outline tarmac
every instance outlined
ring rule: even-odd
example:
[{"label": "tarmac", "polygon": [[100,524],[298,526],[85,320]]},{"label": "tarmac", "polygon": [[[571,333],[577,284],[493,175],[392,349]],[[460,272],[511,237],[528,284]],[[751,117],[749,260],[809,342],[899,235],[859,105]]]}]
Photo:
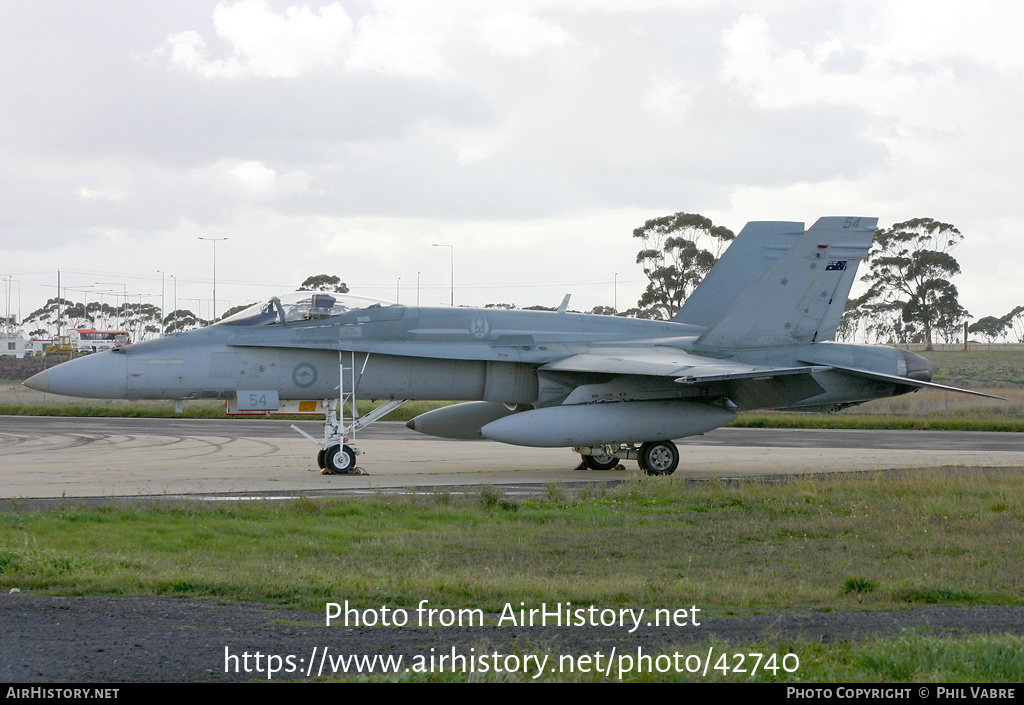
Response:
[{"label": "tarmac", "polygon": [[[422,436],[395,422],[380,422],[363,432],[355,444],[363,453],[357,460],[365,475],[322,475],[316,463],[317,446],[290,429],[290,422],[255,420],[225,420],[23,417],[0,417],[0,499],[49,498],[217,496],[221,498],[368,491],[413,487],[601,482],[623,480],[640,474],[634,461],[625,461],[617,471],[574,471],[580,457],[568,449],[525,448],[486,441],[448,441]],[[813,431],[774,429],[721,429],[680,442],[681,462],[673,478],[720,478],[944,467],[987,468],[1024,468],[1024,434],[921,431]],[[319,424],[303,423],[303,429],[317,436]]]}]

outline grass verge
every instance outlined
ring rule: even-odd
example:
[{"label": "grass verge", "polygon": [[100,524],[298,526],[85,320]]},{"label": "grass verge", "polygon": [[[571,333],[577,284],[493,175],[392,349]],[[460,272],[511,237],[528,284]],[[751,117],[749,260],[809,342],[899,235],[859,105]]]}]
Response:
[{"label": "grass verge", "polygon": [[[927,605],[1024,605],[1024,576],[1019,569],[1019,537],[1024,526],[1024,478],[1015,472],[949,469],[785,479],[781,481],[686,482],[669,478],[643,478],[612,488],[593,485],[573,497],[564,485],[550,484],[541,498],[521,502],[490,486],[465,496],[441,490],[434,495],[217,504],[175,502],[153,505],[66,506],[48,511],[0,511],[0,586],[63,595],[170,595],[272,602],[322,612],[324,602],[345,600],[368,609],[404,607],[412,612],[423,598],[438,607],[482,609],[492,622],[505,605],[552,603],[655,609],[697,605],[703,616],[722,617],[795,609],[835,611],[896,609]],[[666,648],[652,669],[625,673],[626,681],[941,682],[1019,682],[1024,679],[1024,637],[1003,635],[936,636],[925,630],[843,643],[780,639],[770,644],[715,642]],[[408,672],[398,680],[528,680],[528,674],[427,675]],[[777,654],[776,667],[744,672],[735,672],[737,654]],[[709,644],[716,656],[707,674],[686,672],[686,656],[706,654]],[[560,668],[543,680],[595,681],[600,675]],[[799,658],[799,669],[780,668],[785,653]],[[667,660],[683,664],[682,672],[659,670]]]},{"label": "grass verge", "polygon": [[303,499],[282,503],[123,505],[0,514],[0,589],[15,587],[61,594],[178,595],[263,600],[320,609],[324,600],[348,599],[367,606],[415,606],[422,598],[434,605],[500,611],[506,602],[553,602],[654,608],[695,604],[723,615],[789,607],[817,609],[877,609],[934,603],[962,605],[1024,604],[1024,576],[1019,569],[1019,537],[1024,526],[1024,479],[1014,472],[951,470],[788,480],[780,484],[754,481],[689,483],[667,478],[644,478],[608,490],[596,486],[569,500],[564,487],[550,485],[547,498],[519,502],[490,487],[467,498],[440,492],[431,498]]}]

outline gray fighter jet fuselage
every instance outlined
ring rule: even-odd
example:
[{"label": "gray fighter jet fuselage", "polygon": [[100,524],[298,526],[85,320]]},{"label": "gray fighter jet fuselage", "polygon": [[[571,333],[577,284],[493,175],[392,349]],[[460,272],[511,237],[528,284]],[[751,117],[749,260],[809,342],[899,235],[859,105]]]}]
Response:
[{"label": "gray fighter jet fuselage", "polygon": [[[729,422],[739,411],[762,408],[833,409],[932,386],[930,364],[918,355],[890,347],[827,342],[833,337],[859,261],[866,258],[875,227],[875,219],[824,218],[805,233],[799,223],[749,223],[700,287],[693,304],[670,322],[570,313],[493,309],[408,307],[338,294],[297,292],[254,306],[213,326],[87,356],[55,367],[26,381],[29,387],[73,396],[136,399],[255,398],[277,400],[332,400],[347,392],[358,399],[470,401],[425,413],[408,424],[417,431],[449,438],[487,438],[520,445],[576,448],[590,468],[614,467],[623,458],[637,459],[644,470],[656,474],[673,472],[679,459],[672,439],[702,433]],[[338,424],[331,404],[319,459],[322,468],[342,472],[354,466],[355,452],[348,443],[360,420]]]}]

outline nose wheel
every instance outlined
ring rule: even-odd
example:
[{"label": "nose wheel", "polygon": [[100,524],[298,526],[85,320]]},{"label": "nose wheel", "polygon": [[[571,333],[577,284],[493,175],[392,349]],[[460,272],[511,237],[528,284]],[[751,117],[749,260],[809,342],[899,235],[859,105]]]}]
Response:
[{"label": "nose wheel", "polygon": [[333,445],[322,451],[318,454],[318,461],[325,474],[353,474],[356,468],[356,453],[354,449],[347,445]]}]

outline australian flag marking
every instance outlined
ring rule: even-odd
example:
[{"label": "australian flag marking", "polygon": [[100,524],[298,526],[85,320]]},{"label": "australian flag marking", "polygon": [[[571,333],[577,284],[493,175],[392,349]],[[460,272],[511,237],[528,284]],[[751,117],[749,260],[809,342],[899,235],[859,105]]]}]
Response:
[{"label": "australian flag marking", "polygon": [[826,267],[826,271],[841,271],[846,270],[847,261],[830,261]]}]

